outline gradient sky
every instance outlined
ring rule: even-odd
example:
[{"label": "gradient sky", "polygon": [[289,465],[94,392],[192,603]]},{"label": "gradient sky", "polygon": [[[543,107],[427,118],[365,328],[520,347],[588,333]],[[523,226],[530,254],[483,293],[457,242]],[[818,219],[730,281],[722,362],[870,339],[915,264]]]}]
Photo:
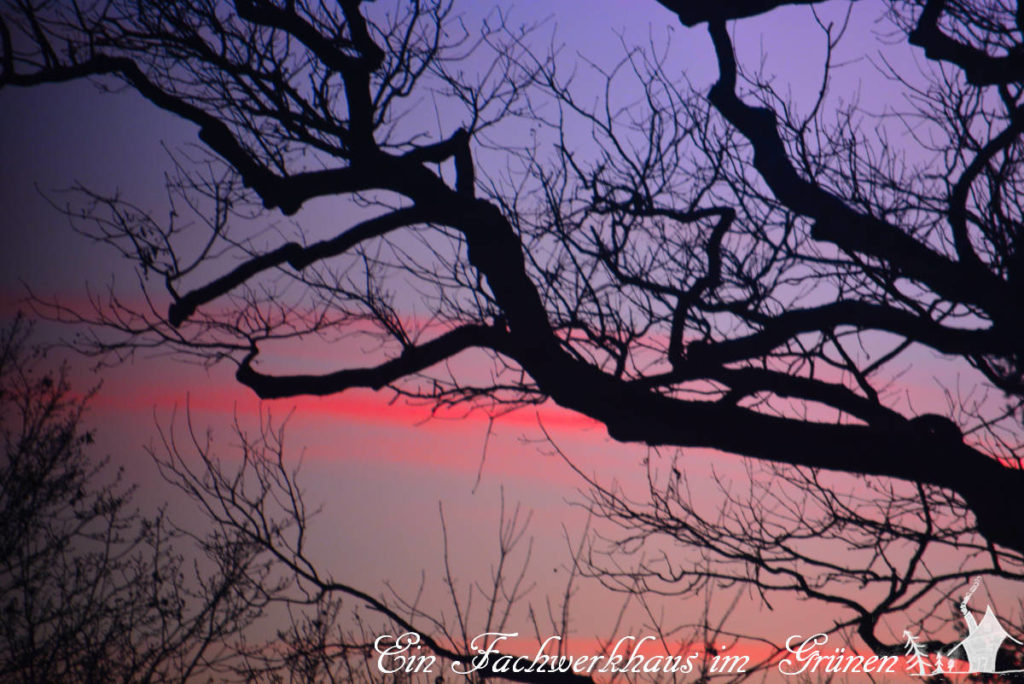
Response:
[{"label": "gradient sky", "polygon": [[[103,381],[88,420],[98,428],[100,445],[141,482],[147,504],[172,496],[158,481],[141,447],[153,438],[155,421],[165,425],[189,403],[196,422],[213,426],[220,444],[231,445],[227,428],[234,414],[253,422],[264,409],[281,418],[294,408],[288,434],[296,454],[303,453],[309,500],[324,502],[323,525],[318,531],[324,559],[347,582],[378,592],[385,578],[404,591],[413,591],[423,571],[436,591],[441,565],[438,501],[443,501],[460,577],[466,582],[486,575],[493,558],[487,542],[496,528],[498,495],[533,509],[535,600],[557,587],[567,559],[563,527],[572,539],[582,530],[583,512],[569,505],[582,481],[538,442],[540,420],[579,466],[606,481],[637,482],[643,449],[612,443],[599,425],[555,408],[522,411],[497,421],[489,442],[479,486],[474,488],[489,424],[483,415],[429,419],[426,406],[386,405],[390,396],[362,391],[336,397],[261,403],[232,380],[232,368],[184,366],[166,358],[142,358],[94,376],[81,361],[75,361],[79,388]],[[130,93],[103,94],[87,82],[0,92],[0,251],[4,261],[0,279],[0,315],[8,317],[21,308],[26,285],[42,295],[79,303],[87,287],[98,288],[111,278],[131,283],[130,265],[72,233],[37,190],[53,191],[79,180],[101,191],[118,191],[142,206],[163,201],[162,177],[169,164],[162,144],[172,148],[195,141],[195,130]],[[555,35],[569,56],[578,52],[603,64],[619,59],[619,30],[627,43],[673,39],[672,67],[685,70],[695,84],[711,83],[716,69],[704,30],[686,31],[652,0],[587,0],[584,12],[579,1],[511,2],[513,20],[544,22],[538,36]],[[806,9],[785,9],[735,27],[741,59],[752,66],[765,54],[765,68],[802,103],[817,92],[823,40]],[[946,403],[934,377],[943,364],[927,353],[909,363],[901,384],[919,412],[944,411]],[[831,616],[818,606],[803,603],[791,610],[744,609],[749,625],[769,619],[777,636],[827,626]],[[614,618],[618,600],[588,586],[579,599],[575,624],[581,635],[603,634]],[[850,58],[862,55],[881,10],[879,3],[855,3],[850,39],[843,45]],[[691,451],[690,474],[707,473],[710,467],[741,474],[740,459]],[[852,95],[873,67],[866,58],[850,63],[834,87]],[[881,108],[895,93],[876,79],[861,100],[867,108]],[[700,599],[671,608],[682,612],[699,610]],[[51,337],[67,331],[42,324],[40,334]],[[914,59],[910,49],[894,48],[895,59]],[[826,18],[847,7],[842,3],[822,10]]]}]

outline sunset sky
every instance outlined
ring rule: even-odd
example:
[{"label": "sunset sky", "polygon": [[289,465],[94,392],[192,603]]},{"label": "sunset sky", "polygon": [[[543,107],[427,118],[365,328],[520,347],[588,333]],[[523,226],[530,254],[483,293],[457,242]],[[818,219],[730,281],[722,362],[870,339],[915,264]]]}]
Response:
[{"label": "sunset sky", "polygon": [[[542,441],[542,425],[579,469],[607,484],[616,481],[637,492],[643,487],[644,447],[614,443],[598,423],[550,405],[520,410],[492,422],[482,413],[444,412],[432,417],[429,406],[411,404],[386,392],[356,391],[339,396],[261,402],[235,381],[228,365],[205,368],[157,354],[141,354],[131,362],[93,372],[89,361],[55,350],[55,358],[70,358],[79,391],[102,383],[87,418],[97,431],[99,452],[110,453],[140,484],[138,504],[146,508],[168,499],[172,513],[181,502],[158,478],[143,448],[155,440],[157,426],[182,430],[187,406],[196,425],[210,426],[226,460],[231,458],[233,416],[251,427],[268,411],[277,421],[288,417],[289,454],[302,459],[308,501],[324,505],[314,533],[322,557],[340,579],[373,593],[385,591],[385,582],[405,597],[414,595],[422,574],[426,577],[427,600],[448,611],[440,582],[443,565],[439,503],[443,503],[452,555],[464,588],[487,575],[494,559],[499,497],[533,511],[531,575],[537,585],[530,597],[542,609],[545,595],[562,592],[570,542],[577,542],[587,520],[578,504],[585,482]],[[132,265],[73,232],[43,194],[59,204],[60,190],[78,181],[101,192],[117,192],[141,206],[164,206],[163,177],[170,165],[165,149],[196,143],[194,127],[157,110],[132,92],[103,93],[87,82],[0,92],[0,255],[0,315],[9,320],[17,311],[27,312],[26,291],[81,307],[113,279],[127,293],[134,289]],[[538,44],[563,43],[562,55],[610,66],[621,57],[622,44],[673,42],[668,63],[701,88],[715,80],[716,66],[705,28],[685,29],[654,1],[591,0],[553,2],[507,2],[512,24],[539,22]],[[754,67],[765,54],[764,68],[781,92],[790,89],[796,102],[808,102],[820,85],[823,38],[810,10],[790,8],[734,25],[742,63]],[[854,3],[850,33],[836,62],[845,63],[832,88],[853,97],[869,75],[872,86],[858,94],[865,109],[879,110],[896,97],[897,87],[876,76],[880,4]],[[896,393],[901,406],[920,412],[946,412],[945,388],[977,382],[970,370],[925,351],[908,354]],[[756,628],[775,637],[826,630],[834,618],[826,606],[782,600],[771,610],[747,599],[735,618],[734,629]],[[610,634],[623,598],[584,582],[573,607],[573,625],[581,641]],[[686,449],[686,472],[695,483],[715,472],[725,478],[744,478],[742,458]],[[345,224],[337,204],[314,203],[289,220],[325,226]],[[696,618],[704,597],[667,601],[667,611]],[[319,350],[298,363],[334,367],[345,351]],[[887,48],[886,58],[907,67],[918,57],[903,44]],[[42,339],[54,340],[74,332],[51,322],[38,324]],[[824,21],[840,21],[847,4],[828,3],[819,11]],[[697,495],[708,506],[716,505],[712,486]],[[642,626],[644,617],[631,611],[627,625]],[[467,24],[478,20],[479,4],[467,11]]]}]

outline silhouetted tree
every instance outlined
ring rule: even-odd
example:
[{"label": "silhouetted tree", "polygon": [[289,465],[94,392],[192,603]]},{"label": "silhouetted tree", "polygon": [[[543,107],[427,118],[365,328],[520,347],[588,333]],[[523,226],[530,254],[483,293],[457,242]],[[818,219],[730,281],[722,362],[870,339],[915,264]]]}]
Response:
[{"label": "silhouetted tree", "polygon": [[[627,594],[683,597],[697,595],[723,585],[741,590],[768,608],[799,598],[829,607],[830,621],[821,628],[848,638],[851,631],[876,654],[904,654],[900,631],[912,626],[929,652],[948,652],[959,640],[962,618],[957,608],[966,587],[979,578],[1024,582],[1024,560],[1019,553],[994,547],[983,538],[962,503],[941,488],[874,478],[859,480],[822,471],[774,464],[748,464],[744,478],[716,473],[692,478],[683,458],[654,452],[647,458],[647,489],[636,491],[625,485],[603,483],[579,471],[588,482],[587,505],[594,517],[610,524],[594,527],[580,559],[583,575],[595,578],[614,591]],[[1019,607],[1008,604],[1000,607],[1000,619],[1020,625]]]},{"label": "silhouetted tree", "polygon": [[[230,467],[213,454],[208,436],[189,429],[185,449],[172,425],[151,453],[160,472],[202,515],[183,528],[160,510],[148,516],[133,506],[134,487],[124,481],[123,468],[111,473],[109,459],[94,457],[93,435],[81,425],[89,397],[72,393],[63,366],[50,373],[29,345],[30,327],[20,318],[0,332],[0,431],[4,448],[0,469],[0,681],[16,683],[248,681],[253,682],[380,682],[373,642],[381,635],[421,630],[425,646],[440,657],[471,662],[470,642],[478,633],[504,630],[532,584],[525,581],[529,550],[518,552],[529,520],[518,507],[501,513],[493,584],[471,583],[468,595],[457,589],[455,575],[447,560],[447,536],[445,532],[444,579],[458,618],[448,623],[395,593],[385,600],[337,581],[313,562],[305,547],[314,511],[306,510],[295,466],[286,464],[283,431],[264,421],[254,435],[235,425],[238,445],[229,449]],[[587,684],[589,678],[562,674],[509,677],[515,681]],[[440,664],[431,674],[398,672],[395,681],[434,683]],[[565,635],[568,624],[551,623],[556,632]]]},{"label": "silhouetted tree", "polygon": [[[65,209],[82,231],[113,246],[138,265],[147,300],[139,307],[111,293],[91,315],[51,305],[55,316],[95,323],[86,351],[118,355],[154,345],[237,365],[236,379],[264,398],[386,388],[439,403],[486,402],[512,406],[550,400],[602,422],[616,440],[671,446],[711,447],[791,466],[907,480],[914,511],[972,512],[970,549],[990,544],[1024,552],[1016,498],[1024,483],[1018,457],[1022,380],[1020,254],[1021,11],[1008,3],[889,2],[887,20],[936,67],[910,74],[883,63],[881,76],[904,91],[911,110],[875,115],[830,95],[831,62],[844,28],[821,21],[824,68],[819,97],[807,107],[790,101],[763,75],[742,71],[726,22],[751,21],[781,5],[821,5],[816,2],[662,2],[685,26],[706,26],[719,75],[708,91],[667,70],[664,49],[630,49],[618,69],[591,73],[600,87],[582,91],[555,54],[538,50],[528,29],[513,30],[498,13],[478,30],[464,27],[446,2],[320,4],[255,0],[166,3],[113,1],[61,6],[4,3],[0,85],[11,87],[84,78],[130,87],[158,107],[196,125],[208,155],[179,155],[170,183],[171,218],[83,187]],[[917,415],[889,392],[900,358],[923,347],[966,362],[1000,393],[996,402],[954,396],[949,416]],[[292,340],[338,342],[348,332],[378,339],[361,364],[313,373],[275,373],[271,355]],[[334,198],[346,225],[323,234],[300,209],[316,198]],[[295,217],[294,227],[267,233],[264,219],[272,211]],[[461,360],[476,350],[491,361],[486,373]],[[959,530],[927,531],[941,543]],[[442,130],[426,132],[427,110]]]},{"label": "silhouetted tree", "polygon": [[[551,657],[611,655],[623,632],[600,637],[593,653],[570,649],[573,636],[594,637],[592,629],[572,627],[573,599],[585,567],[582,545],[570,545],[565,564],[566,578],[561,596],[538,592],[530,566],[532,541],[527,535],[531,514],[499,497],[497,535],[483,543],[472,540],[478,555],[494,551],[489,577],[476,580],[459,573],[451,558],[450,544],[467,543],[450,533],[441,507],[441,542],[437,555],[419,559],[422,567],[440,562],[440,582],[422,581],[413,598],[389,584],[378,594],[345,581],[345,564],[332,565],[318,559],[316,518],[322,511],[306,501],[299,465],[289,458],[284,427],[265,416],[253,431],[235,422],[233,446],[222,452],[207,433],[198,433],[191,423],[166,426],[151,454],[165,480],[181,491],[202,515],[201,526],[213,535],[240,539],[270,561],[275,576],[288,579],[268,600],[288,608],[268,639],[255,635],[234,646],[235,657],[219,670],[248,682],[380,682],[382,677],[400,684],[434,684],[455,679],[477,684],[493,678],[529,684],[592,684],[597,681],[709,681],[716,653],[749,637],[729,628],[737,601],[716,615],[709,602],[716,589],[709,587],[703,612],[667,625],[642,586],[635,586],[629,599],[638,602],[643,625],[615,625],[632,635],[655,636],[658,645],[645,651],[647,657],[658,654],[658,646],[684,659],[696,651],[689,670],[671,674],[626,671],[593,676],[548,662],[533,672],[512,669],[492,656],[484,667],[473,660],[483,649],[480,634],[518,632],[523,642],[499,644],[501,653],[533,657],[539,645],[556,635],[560,640],[548,643],[544,652]],[[381,673],[374,641],[388,634],[381,647],[391,646],[398,634],[419,634],[417,654],[437,656],[429,671]],[[760,638],[757,643],[773,647],[740,671],[714,674],[715,681],[736,683],[759,677],[782,647]],[[440,609],[437,601],[423,601],[426,594],[444,598]],[[386,658],[383,667],[396,667],[401,662]],[[466,675],[455,675],[450,667],[458,662],[458,672],[472,671]]]},{"label": "silhouetted tree", "polygon": [[133,488],[123,482],[121,471],[111,472],[108,460],[91,456],[93,435],[82,426],[82,412],[89,397],[71,393],[64,370],[45,371],[28,346],[28,328],[21,319],[0,331],[0,428],[3,442],[0,481],[0,680],[6,682],[181,682],[216,671],[234,638],[260,614],[266,592],[273,590],[251,548],[231,537],[195,536],[200,542],[193,559],[186,559],[187,540],[160,511],[146,516],[132,506]]}]

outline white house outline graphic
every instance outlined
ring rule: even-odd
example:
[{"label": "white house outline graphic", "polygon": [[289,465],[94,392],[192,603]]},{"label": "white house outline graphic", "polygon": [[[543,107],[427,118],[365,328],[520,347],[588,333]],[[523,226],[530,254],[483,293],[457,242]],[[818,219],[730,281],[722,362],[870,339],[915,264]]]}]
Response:
[{"label": "white house outline graphic", "polygon": [[961,647],[968,657],[969,673],[998,673],[995,666],[997,653],[1005,640],[1009,639],[1020,646],[1022,642],[1009,635],[999,622],[990,605],[987,605],[985,614],[980,622],[976,621],[973,614],[967,609],[964,613],[964,618],[968,628],[968,635],[951,649],[947,653],[947,657],[951,657]]}]

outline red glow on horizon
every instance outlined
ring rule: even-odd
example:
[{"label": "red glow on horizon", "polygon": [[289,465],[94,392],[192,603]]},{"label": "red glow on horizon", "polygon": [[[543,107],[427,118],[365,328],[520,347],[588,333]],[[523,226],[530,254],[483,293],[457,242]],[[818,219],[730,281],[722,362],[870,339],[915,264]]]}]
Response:
[{"label": "red glow on horizon", "polygon": [[[163,409],[186,406],[192,410],[214,413],[249,415],[264,410],[289,412],[293,410],[303,416],[347,419],[363,424],[419,426],[429,427],[442,425],[447,429],[469,424],[475,428],[490,421],[491,417],[485,409],[466,406],[444,407],[413,403],[402,399],[389,399],[384,393],[367,390],[353,390],[325,397],[303,396],[272,400],[259,400],[242,388],[187,389],[172,383],[134,383],[128,387],[118,387],[116,392],[101,392],[92,402],[93,408],[104,411],[129,411]],[[495,424],[537,427],[539,421],[546,427],[578,431],[599,430],[604,437],[603,425],[594,419],[549,403],[529,407],[524,407],[493,416]]]}]

